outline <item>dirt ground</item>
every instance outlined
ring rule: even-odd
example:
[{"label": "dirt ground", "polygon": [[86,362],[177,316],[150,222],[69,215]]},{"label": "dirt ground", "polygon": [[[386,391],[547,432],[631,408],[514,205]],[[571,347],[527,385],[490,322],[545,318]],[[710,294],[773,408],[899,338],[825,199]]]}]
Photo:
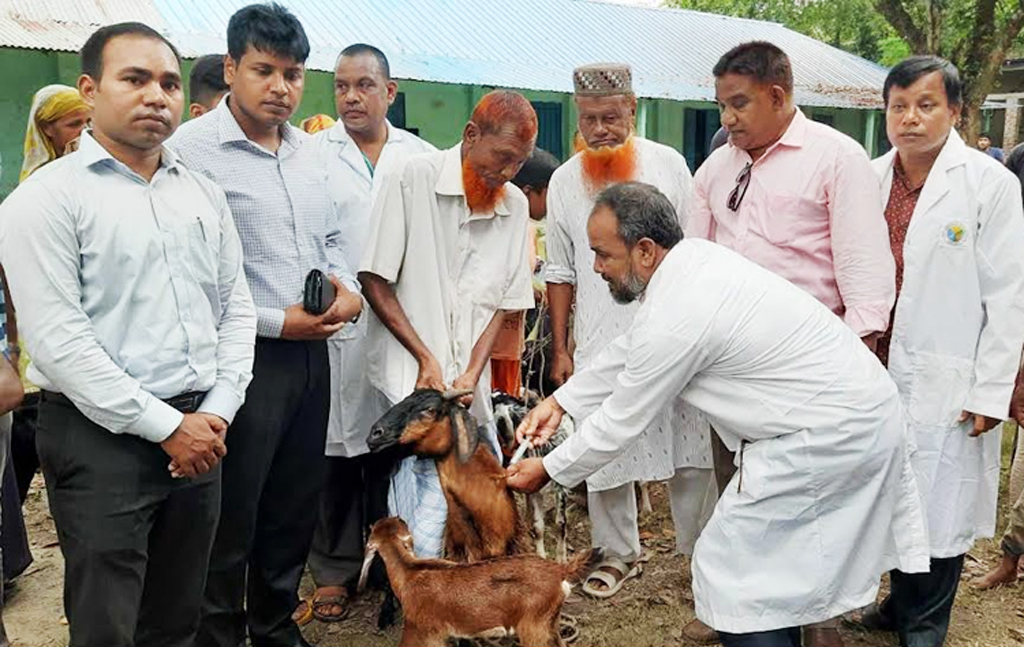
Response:
[{"label": "dirt ground", "polygon": [[[641,577],[628,583],[616,597],[606,601],[592,600],[574,592],[563,611],[578,618],[580,634],[575,647],[633,646],[638,647],[686,647],[681,635],[682,627],[694,617],[688,559],[673,554],[674,538],[664,487],[655,484],[652,491],[654,512],[641,518],[643,544],[649,560]],[[6,625],[14,647],[66,647],[67,629],[62,612],[61,589],[63,564],[41,482],[38,478],[24,510],[35,561],[16,583],[16,587],[3,612]],[[966,582],[990,569],[1000,555],[996,541],[980,541],[970,553],[954,611],[947,647],[1024,647],[1024,583],[987,592],[975,592]],[[377,632],[374,621],[380,598],[374,593],[358,601],[350,617],[341,623],[325,624],[314,621],[303,630],[310,643],[322,647],[390,647],[398,643],[400,629]],[[848,647],[877,647],[898,645],[894,636],[866,633],[851,627],[841,629]],[[575,549],[585,548],[589,539],[584,511],[571,508],[570,545]],[[1005,515],[1006,502],[1001,500],[1000,529]],[[1010,434],[1005,434],[1007,450]],[[307,578],[304,588],[311,588]]]}]

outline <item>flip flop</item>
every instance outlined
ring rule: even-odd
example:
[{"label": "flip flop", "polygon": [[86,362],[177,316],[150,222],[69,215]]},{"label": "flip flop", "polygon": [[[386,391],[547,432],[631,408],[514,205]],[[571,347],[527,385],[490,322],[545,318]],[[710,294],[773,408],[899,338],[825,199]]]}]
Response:
[{"label": "flip flop", "polygon": [[559,631],[562,641],[566,644],[572,643],[579,637],[580,633],[577,619],[573,616],[562,613],[560,617],[560,622]]},{"label": "flip flop", "polygon": [[[292,615],[292,620],[300,627],[309,624],[314,618],[313,606],[309,600],[302,597]],[[299,608],[299,607],[304,605],[304,611],[299,615],[295,615]]]},{"label": "flip flop", "polygon": [[[315,594],[310,605],[312,616],[322,622],[329,623],[341,621],[348,617],[350,610],[350,601],[347,595],[317,595]],[[335,605],[340,606],[342,610],[340,614],[330,614],[324,613],[318,608],[326,607],[330,607]]]},{"label": "flip flop", "polygon": [[[595,598],[604,599],[612,597],[619,592],[626,581],[640,575],[643,570],[642,564],[638,561],[631,566],[620,559],[611,558],[604,560],[595,566],[594,570],[586,577],[581,588],[587,594]],[[596,589],[590,582],[595,581],[604,584],[607,588],[603,590]],[[619,578],[612,574],[601,570],[605,568],[613,569],[619,573]]]}]

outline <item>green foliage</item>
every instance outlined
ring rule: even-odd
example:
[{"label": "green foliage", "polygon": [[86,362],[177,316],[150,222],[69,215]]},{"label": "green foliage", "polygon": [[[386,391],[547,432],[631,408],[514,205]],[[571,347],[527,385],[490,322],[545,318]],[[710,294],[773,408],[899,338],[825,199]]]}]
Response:
[{"label": "green foliage", "polygon": [[821,41],[877,62],[889,58],[893,51],[892,39],[900,40],[895,32],[875,10],[870,0],[668,0],[666,4],[675,7],[707,12],[776,22]]}]

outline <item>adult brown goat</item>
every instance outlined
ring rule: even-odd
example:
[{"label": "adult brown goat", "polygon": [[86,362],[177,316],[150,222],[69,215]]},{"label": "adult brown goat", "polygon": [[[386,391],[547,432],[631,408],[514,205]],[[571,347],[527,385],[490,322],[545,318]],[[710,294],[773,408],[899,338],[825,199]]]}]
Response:
[{"label": "adult brown goat", "polygon": [[488,447],[481,443],[476,421],[458,400],[469,391],[443,392],[432,389],[418,389],[390,409],[371,429],[368,441],[369,450],[374,453],[393,452],[396,461],[411,455],[435,460],[448,508],[445,541],[446,557],[458,561],[471,562],[521,552],[520,544],[524,531],[513,495],[507,488],[504,468]]},{"label": "adult brown goat", "polygon": [[384,561],[392,588],[404,608],[404,624],[400,647],[442,647],[449,637],[464,637],[518,635],[523,647],[560,647],[564,644],[560,635],[560,611],[573,582],[600,560],[600,551],[593,550],[581,553],[565,564],[549,561],[534,555],[524,555],[487,560],[471,564],[459,564],[445,560],[416,558],[412,551],[412,537],[405,523],[396,516],[377,521],[371,532],[359,584],[362,588],[374,557],[378,554]]}]

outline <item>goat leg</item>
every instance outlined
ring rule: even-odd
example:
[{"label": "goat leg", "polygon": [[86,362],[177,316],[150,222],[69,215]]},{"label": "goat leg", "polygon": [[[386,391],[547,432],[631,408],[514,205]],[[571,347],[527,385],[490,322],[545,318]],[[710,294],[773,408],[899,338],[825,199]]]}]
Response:
[{"label": "goat leg", "polygon": [[401,605],[390,584],[390,580],[385,580],[384,591],[385,595],[380,608],[377,621],[377,626],[379,630],[384,630],[393,626],[397,623],[398,612],[400,611]]},{"label": "goat leg", "polygon": [[653,508],[650,497],[649,490],[649,482],[639,482],[639,486],[641,502],[641,511],[645,514],[649,514],[653,512]]},{"label": "goat leg", "polygon": [[555,521],[557,542],[556,553],[556,558],[559,563],[566,563],[568,559],[567,552],[567,539],[568,527],[567,518],[568,492],[559,485],[556,484],[554,488],[555,496]]},{"label": "goat leg", "polygon": [[415,626],[407,623],[403,629],[402,636],[399,643],[399,647],[444,647],[447,643],[446,637],[442,634],[422,630]]},{"label": "goat leg", "polygon": [[542,491],[527,495],[526,501],[528,514],[532,520],[531,533],[535,542],[536,551],[539,557],[547,559],[547,555],[545,547],[545,536],[544,502]]}]

